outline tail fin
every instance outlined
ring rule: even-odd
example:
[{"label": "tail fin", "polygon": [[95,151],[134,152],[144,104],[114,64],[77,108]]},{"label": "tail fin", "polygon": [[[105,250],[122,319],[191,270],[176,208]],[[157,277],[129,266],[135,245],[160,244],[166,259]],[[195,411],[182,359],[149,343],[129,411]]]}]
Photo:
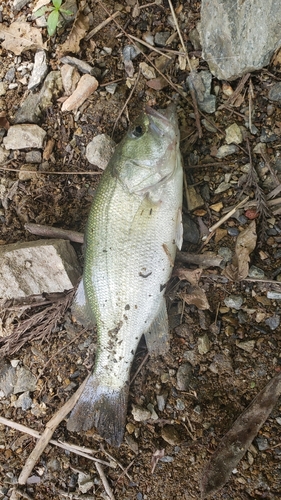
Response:
[{"label": "tail fin", "polygon": [[93,373],[89,379],[82,394],[71,413],[67,425],[67,430],[78,432],[88,430],[95,426],[101,436],[110,444],[117,447],[122,443],[126,419],[128,394],[129,387],[126,385],[119,389],[115,389],[102,385]]}]

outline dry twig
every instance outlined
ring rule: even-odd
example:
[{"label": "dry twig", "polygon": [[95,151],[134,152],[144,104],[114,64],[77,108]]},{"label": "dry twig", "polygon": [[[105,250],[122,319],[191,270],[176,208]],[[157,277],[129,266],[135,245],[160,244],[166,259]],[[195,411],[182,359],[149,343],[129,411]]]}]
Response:
[{"label": "dry twig", "polygon": [[59,238],[68,240],[74,242],[84,244],[84,234],[76,231],[68,230],[50,226],[38,224],[30,223],[25,223],[24,228],[32,234],[48,238]]}]

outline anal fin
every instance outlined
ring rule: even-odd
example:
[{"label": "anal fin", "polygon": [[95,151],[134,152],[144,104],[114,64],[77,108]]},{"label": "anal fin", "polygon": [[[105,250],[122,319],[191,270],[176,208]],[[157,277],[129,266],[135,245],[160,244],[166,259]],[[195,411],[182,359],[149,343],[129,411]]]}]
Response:
[{"label": "anal fin", "polygon": [[148,350],[149,350],[150,354],[163,355],[167,353],[169,349],[169,330],[168,317],[165,298],[163,297],[160,308],[159,307],[159,312],[147,331],[145,333],[145,338]]}]

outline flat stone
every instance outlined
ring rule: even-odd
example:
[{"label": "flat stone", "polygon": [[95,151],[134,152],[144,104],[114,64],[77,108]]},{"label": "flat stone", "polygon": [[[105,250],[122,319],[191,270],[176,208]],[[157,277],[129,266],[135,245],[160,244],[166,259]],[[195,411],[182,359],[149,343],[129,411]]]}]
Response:
[{"label": "flat stone", "polygon": [[77,68],[81,73],[85,74],[89,74],[94,76],[98,76],[96,74],[95,68],[88,63],[84,61],[74,57],[70,56],[65,56],[61,58],[61,62],[65,63],[63,64],[68,64]]},{"label": "flat stone", "polygon": [[210,342],[209,338],[207,334],[204,335],[198,338],[198,353],[202,355],[208,353],[210,349]]},{"label": "flat stone", "polygon": [[9,155],[9,151],[8,151],[0,146],[0,164],[5,162],[7,159]]},{"label": "flat stone", "polygon": [[74,91],[79,81],[80,77],[78,70],[73,66],[69,64],[65,64],[61,67],[60,72],[61,70],[62,81],[66,96],[67,95],[71,95]]},{"label": "flat stone", "polygon": [[279,0],[255,0],[255,2],[233,2],[233,0],[212,0],[202,0],[201,7],[201,16],[200,31],[203,53],[203,57],[207,62],[211,71],[217,78],[228,81],[236,79],[246,73],[260,69],[269,64],[271,58],[276,49],[280,46],[280,34],[281,12]]},{"label": "flat stone", "polygon": [[278,315],[273,315],[265,320],[265,324],[273,331],[277,329],[279,327],[280,323],[280,316]]},{"label": "flat stone", "polygon": [[265,274],[263,270],[253,265],[249,268],[248,276],[252,278],[256,278],[263,279],[265,276]]},{"label": "flat stone", "polygon": [[18,124],[10,127],[8,131],[7,136],[3,138],[3,143],[6,149],[10,149],[17,150],[35,148],[43,148],[43,144],[46,133],[42,128],[37,125],[33,124]]},{"label": "flat stone", "polygon": [[132,414],[135,421],[140,422],[148,420],[151,418],[151,412],[145,408],[138,405],[134,405],[133,403],[132,408]]},{"label": "flat stone", "polygon": [[61,110],[64,111],[68,111],[77,110],[85,101],[98,87],[98,82],[95,77],[88,74],[84,74],[79,81],[77,87],[71,96],[69,96],[67,100],[63,103]]},{"label": "flat stone", "polygon": [[277,82],[271,87],[268,93],[268,98],[271,100],[276,102],[281,101],[281,82]]},{"label": "flat stone", "polygon": [[86,156],[88,161],[92,164],[103,170],[105,169],[112,155],[115,148],[116,144],[107,134],[99,134],[93,138],[91,142],[87,145],[86,150]]},{"label": "flat stone", "polygon": [[190,382],[192,377],[192,367],[190,363],[183,363],[179,368],[176,375],[177,381],[177,386],[178,390],[183,391],[188,391],[189,389]]},{"label": "flat stone", "polygon": [[238,296],[231,294],[233,295],[230,295],[224,299],[224,303],[227,307],[238,310],[240,309],[243,303],[243,298],[242,296]]},{"label": "flat stone", "polygon": [[32,392],[36,390],[36,377],[30,370],[23,366],[17,368],[16,375],[16,381],[13,392],[14,394],[23,393],[28,391]]},{"label": "flat stone", "polygon": [[243,138],[241,130],[239,126],[235,123],[234,123],[231,125],[225,130],[226,134],[225,140],[227,144],[232,144],[232,143],[236,144],[240,144],[243,140]]},{"label": "flat stone", "polygon": [[75,285],[80,275],[80,269],[77,257],[74,250],[69,241],[49,239],[0,246],[0,298],[9,299],[37,294],[59,292],[70,289]]},{"label": "flat stone", "polygon": [[236,343],[237,347],[249,353],[252,353],[255,347],[255,340],[248,340],[250,341],[238,342]]},{"label": "flat stone", "polygon": [[155,43],[156,45],[164,47],[167,41],[170,36],[170,32],[166,31],[168,32],[157,32],[155,35],[155,39],[154,37]]},{"label": "flat stone", "polygon": [[42,159],[42,155],[41,151],[32,150],[32,151],[26,153],[25,158],[26,162],[28,163],[37,164],[41,163]]},{"label": "flat stone", "polygon": [[208,71],[202,71],[200,72],[193,72],[188,76],[186,81],[190,89],[195,91],[199,108],[204,112],[209,113],[214,113],[216,110],[216,97],[210,93],[211,89],[212,77],[211,73]]},{"label": "flat stone", "polygon": [[4,96],[6,94],[7,84],[4,82],[0,82],[0,96]]},{"label": "flat stone", "polygon": [[180,442],[180,438],[178,433],[174,426],[171,425],[167,425],[163,427],[161,431],[161,437],[168,443],[173,446],[178,445]]},{"label": "flat stone", "polygon": [[16,380],[16,369],[9,363],[4,362],[3,358],[0,363],[0,385],[1,389],[0,389],[4,394],[6,397],[13,393],[14,387]]},{"label": "flat stone", "polygon": [[218,150],[216,156],[218,158],[223,158],[232,154],[234,154],[238,152],[239,150],[237,146],[233,144],[229,145],[222,145]]},{"label": "flat stone", "polygon": [[256,445],[257,443],[258,448],[260,451],[264,451],[268,449],[269,447],[268,439],[263,437],[258,437],[255,439]]},{"label": "flat stone", "polygon": [[200,237],[200,233],[197,225],[189,215],[190,214],[184,214],[183,217],[183,240],[186,242],[193,244],[198,244]]},{"label": "flat stone", "polygon": [[166,392],[156,396],[157,403],[158,409],[159,411],[163,411],[165,408],[168,396],[168,392]]},{"label": "flat stone", "polygon": [[28,84],[28,88],[29,90],[33,89],[39,85],[44,79],[46,76],[48,71],[48,67],[46,53],[44,50],[40,50],[36,52],[34,59],[34,64],[31,76]]},{"label": "flat stone", "polygon": [[25,411],[31,408],[32,404],[32,400],[29,395],[29,391],[26,391],[18,397],[17,401],[14,402],[14,406],[17,408],[21,408],[24,412]]},{"label": "flat stone", "polygon": [[223,182],[219,184],[219,185],[214,192],[215,194],[219,194],[228,190],[231,186],[231,184],[227,182],[223,181]]},{"label": "flat stone", "polygon": [[31,180],[31,179],[36,177],[37,167],[37,166],[33,164],[29,165],[30,164],[25,164],[20,167],[20,170],[18,176],[20,181],[26,181]]},{"label": "flat stone", "polygon": [[14,0],[13,5],[13,9],[18,11],[22,9],[26,4],[27,6],[27,2],[28,4],[30,0]]}]

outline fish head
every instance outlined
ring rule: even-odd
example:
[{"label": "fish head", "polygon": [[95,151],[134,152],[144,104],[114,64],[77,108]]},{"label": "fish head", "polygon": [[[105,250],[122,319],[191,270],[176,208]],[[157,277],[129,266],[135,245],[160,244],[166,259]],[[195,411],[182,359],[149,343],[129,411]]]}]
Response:
[{"label": "fish head", "polygon": [[118,146],[117,154],[120,160],[115,163],[115,175],[117,175],[121,183],[132,193],[140,195],[144,195],[156,186],[158,186],[173,174],[177,164],[176,160],[179,146],[179,133],[177,121],[176,107],[172,104],[166,110],[159,112],[147,106],[145,110],[134,122],[130,127],[126,135]]}]

